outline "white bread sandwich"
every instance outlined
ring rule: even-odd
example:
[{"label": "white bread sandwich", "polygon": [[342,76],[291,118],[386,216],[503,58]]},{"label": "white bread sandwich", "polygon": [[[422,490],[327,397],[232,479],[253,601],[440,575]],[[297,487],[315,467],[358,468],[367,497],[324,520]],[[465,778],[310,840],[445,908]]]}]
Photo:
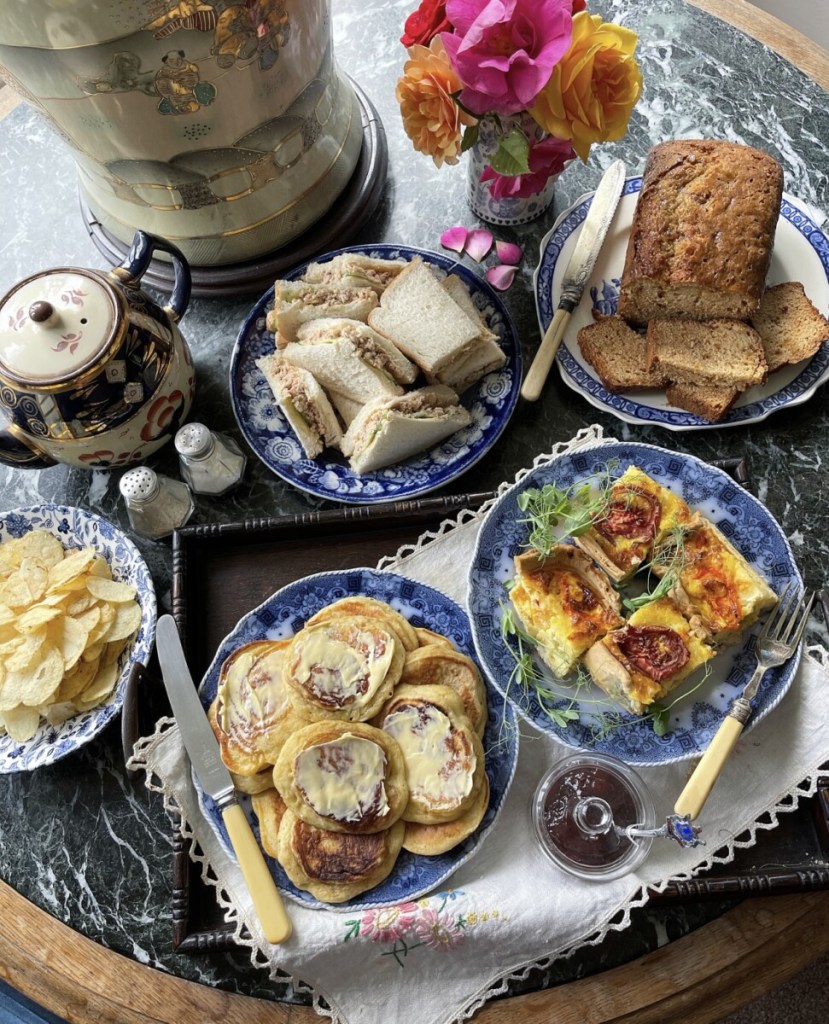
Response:
[{"label": "white bread sandwich", "polygon": [[390,375],[367,360],[352,342],[344,338],[313,344],[291,343],[280,352],[286,362],[311,372],[320,384],[331,393],[335,391],[353,401],[363,404],[373,399],[403,394],[403,390]]},{"label": "white bread sandwich", "polygon": [[258,359],[255,363],[264,375],[279,405],[303,448],[308,458],[315,458],[327,446],[339,447],[343,436],[337,417],[324,391],[312,374],[301,368],[292,366],[275,353]]},{"label": "white bread sandwich", "polygon": [[367,319],[370,326],[386,337],[428,375],[436,376],[475,344],[481,333],[480,319],[468,316],[447,292],[430,268],[419,258],[414,258],[383,292],[378,306],[370,312]]},{"label": "white bread sandwich", "polygon": [[504,365],[506,357],[499,345],[497,337],[487,326],[483,317],[476,307],[466,286],[457,275],[448,275],[441,284],[449,295],[470,318],[479,322],[480,326],[479,336],[467,352],[462,352],[436,375],[435,382],[445,384],[460,394],[487,374]]},{"label": "white bread sandwich", "polygon": [[282,347],[288,343],[296,340],[297,330],[303,323],[323,317],[345,317],[365,321],[371,311],[377,304],[377,294],[370,288],[352,288],[337,284],[312,283],[300,280],[296,281],[276,280],[275,285],[275,308],[267,313],[266,328],[277,336],[277,346]]},{"label": "white bread sandwich", "polygon": [[328,262],[309,264],[303,276],[304,281],[320,283],[336,283],[344,286],[361,288],[370,287],[380,296],[385,288],[407,265],[407,261],[372,258],[361,253],[347,252],[338,255]]},{"label": "white bread sandwich", "polygon": [[351,468],[358,474],[367,473],[403,461],[409,457],[431,448],[471,422],[471,415],[459,402],[457,394],[449,388],[440,385],[426,387],[401,396],[374,400],[366,404],[351,424],[342,440],[341,450],[350,460]]},{"label": "white bread sandwich", "polygon": [[297,340],[304,344],[313,344],[343,338],[352,342],[366,361],[390,375],[398,384],[412,384],[418,375],[418,367],[408,359],[389,340],[372,329],[368,324],[348,318],[327,317],[308,322],[297,330]]}]

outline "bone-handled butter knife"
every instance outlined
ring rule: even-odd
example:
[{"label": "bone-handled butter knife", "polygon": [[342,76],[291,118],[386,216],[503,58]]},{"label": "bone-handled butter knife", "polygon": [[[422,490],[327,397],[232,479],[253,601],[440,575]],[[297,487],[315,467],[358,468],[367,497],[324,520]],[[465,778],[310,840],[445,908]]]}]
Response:
[{"label": "bone-handled butter knife", "polygon": [[614,216],[625,181],[625,164],[616,159],[605,172],[595,193],[564,275],[559,304],[522,385],[521,396],[528,401],[535,401],[539,398],[572,313],[578,305]]},{"label": "bone-handled butter knife", "polygon": [[285,941],[291,936],[292,926],[272,876],[242,808],[237,802],[230,773],[221,760],[219,746],[200,701],[187,663],[173,616],[165,615],[158,620],[156,631],[156,647],[166,689],[186,751],[204,790],[219,806],[232,845],[259,918],[266,939],[274,945]]}]

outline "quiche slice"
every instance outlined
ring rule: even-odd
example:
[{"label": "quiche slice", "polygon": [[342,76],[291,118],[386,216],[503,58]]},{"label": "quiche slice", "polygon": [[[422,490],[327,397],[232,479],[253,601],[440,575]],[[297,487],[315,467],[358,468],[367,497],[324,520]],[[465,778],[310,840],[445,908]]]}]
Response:
[{"label": "quiche slice", "polygon": [[623,626],[610,632],[590,648],[584,656],[584,663],[596,684],[632,714],[642,714],[653,702],[663,698],[699,667],[715,655],[715,650],[699,637],[700,629],[692,625],[671,598],[661,598],[635,611]]},{"label": "quiche slice", "polygon": [[[748,563],[716,526],[706,521],[683,538],[681,549],[675,553],[667,551],[674,563],[678,581],[670,593],[689,617],[698,619],[717,647],[738,641],[745,630],[777,603],[777,597],[768,584]],[[668,570],[668,558],[662,557],[653,562],[654,571],[660,576]]]},{"label": "quiche slice", "polygon": [[655,547],[659,545],[678,527],[692,528],[702,521],[700,515],[692,511],[683,499],[658,483],[636,466],[630,466],[611,487],[609,504],[604,515],[585,533],[575,538],[575,542],[617,582],[625,580],[649,559]]},{"label": "quiche slice", "polygon": [[571,545],[561,544],[553,547],[546,559],[534,552],[526,552],[514,558],[516,576],[510,597],[527,633],[537,642],[539,654],[557,676],[564,677],[570,673],[583,653],[609,631],[621,625],[624,620],[620,616],[621,599],[604,575],[584,552]]}]

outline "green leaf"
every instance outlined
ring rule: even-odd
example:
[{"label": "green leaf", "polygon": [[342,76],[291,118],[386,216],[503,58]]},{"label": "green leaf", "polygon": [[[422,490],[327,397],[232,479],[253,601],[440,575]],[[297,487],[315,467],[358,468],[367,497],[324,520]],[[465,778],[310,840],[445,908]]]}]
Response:
[{"label": "green leaf", "polygon": [[464,130],[461,143],[461,152],[465,152],[474,146],[478,139],[479,133],[479,126],[476,122],[476,124],[469,126]]},{"label": "green leaf", "polygon": [[663,736],[668,732],[669,724],[669,712],[667,708],[655,703],[650,707],[650,718],[654,734],[657,736]]},{"label": "green leaf", "polygon": [[499,174],[511,177],[529,173],[528,159],[529,155],[529,144],[525,135],[519,129],[513,129],[501,138],[497,149],[490,162],[493,169]]}]

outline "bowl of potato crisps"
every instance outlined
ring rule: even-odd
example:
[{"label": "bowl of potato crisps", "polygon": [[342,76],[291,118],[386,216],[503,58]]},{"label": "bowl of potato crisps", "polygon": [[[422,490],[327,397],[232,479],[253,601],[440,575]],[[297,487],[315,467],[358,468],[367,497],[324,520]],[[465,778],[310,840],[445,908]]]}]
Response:
[{"label": "bowl of potato crisps", "polygon": [[84,510],[48,504],[0,513],[0,773],[28,770],[51,763],[75,751],[104,729],[120,711],[130,669],[137,660],[146,663],[152,651],[156,618],[156,600],[150,572],[134,544],[108,521]]}]

